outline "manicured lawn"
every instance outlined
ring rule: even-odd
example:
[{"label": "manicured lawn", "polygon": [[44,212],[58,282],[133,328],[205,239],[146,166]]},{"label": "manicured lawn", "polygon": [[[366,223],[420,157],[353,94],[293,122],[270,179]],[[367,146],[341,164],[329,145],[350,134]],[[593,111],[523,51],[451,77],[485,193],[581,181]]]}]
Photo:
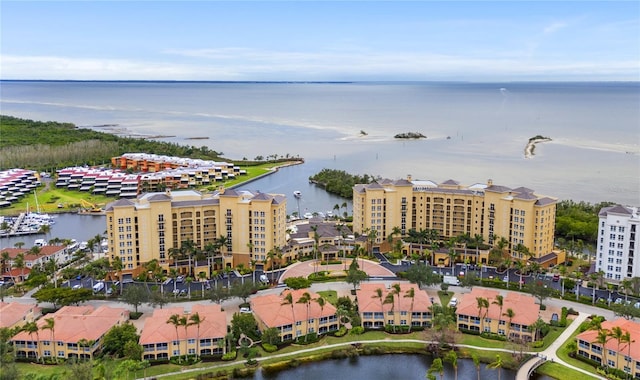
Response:
[{"label": "manicured lawn", "polygon": [[438,291],[438,295],[440,299],[440,302],[442,306],[446,306],[450,303],[449,302],[453,297],[454,293],[451,291],[446,292],[446,293],[442,291]]},{"label": "manicured lawn", "polygon": [[557,352],[558,357],[567,363],[595,374],[596,372],[594,367],[586,363],[576,359],[572,358],[568,355],[570,351],[568,347],[570,343],[574,340],[576,335],[580,333],[578,328],[567,341],[559,348]]},{"label": "manicured lawn", "polygon": [[536,369],[536,373],[548,376],[557,379],[569,379],[588,378],[588,376],[583,373],[574,370],[557,363],[553,363],[547,362]]},{"label": "manicured lawn", "polygon": [[322,296],[326,301],[333,305],[336,305],[337,301],[337,292],[333,290],[329,290],[325,291],[319,291],[318,294]]},{"label": "manicured lawn", "polygon": [[[558,327],[550,327],[550,331],[549,332],[543,339],[544,344],[542,347],[538,348],[532,348],[531,351],[542,351],[549,347],[549,345],[555,341],[562,333],[566,328],[565,326],[564,328]],[[572,321],[573,320],[568,320],[568,326]]]},{"label": "manicured lawn", "polygon": [[477,335],[465,334],[461,334],[461,338],[458,344],[470,345],[487,348],[503,348],[507,345],[507,341],[500,341],[491,339],[487,339]]},{"label": "manicured lawn", "polygon": [[17,366],[19,372],[20,378],[24,378],[29,374],[33,374],[37,376],[45,376],[48,378],[54,375],[63,375],[67,372],[67,368],[63,365],[44,365],[29,363],[16,363],[16,368]]}]

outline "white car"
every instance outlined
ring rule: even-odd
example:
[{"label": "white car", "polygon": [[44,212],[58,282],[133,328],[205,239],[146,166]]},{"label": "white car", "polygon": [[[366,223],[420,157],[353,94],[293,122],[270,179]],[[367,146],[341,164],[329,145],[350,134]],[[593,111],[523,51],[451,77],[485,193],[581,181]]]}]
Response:
[{"label": "white car", "polygon": [[82,285],[81,284],[77,284],[73,286],[72,289],[81,289],[82,287]]},{"label": "white car", "polygon": [[458,302],[457,298],[453,297],[453,299],[452,297],[449,303],[449,307],[456,307]]},{"label": "white car", "polygon": [[251,312],[250,308],[246,307],[241,307],[240,309],[240,313],[251,313]]}]

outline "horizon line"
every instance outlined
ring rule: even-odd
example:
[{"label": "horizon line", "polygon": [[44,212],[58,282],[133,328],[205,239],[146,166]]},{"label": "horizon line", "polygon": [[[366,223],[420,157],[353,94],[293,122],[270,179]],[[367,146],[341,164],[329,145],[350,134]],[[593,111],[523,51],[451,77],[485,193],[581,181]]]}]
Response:
[{"label": "horizon line", "polygon": [[160,79],[0,79],[0,82],[88,82],[111,83],[223,83],[282,84],[341,84],[364,83],[640,83],[640,80],[501,80],[484,81],[464,80],[307,80],[207,80],[182,80]]}]

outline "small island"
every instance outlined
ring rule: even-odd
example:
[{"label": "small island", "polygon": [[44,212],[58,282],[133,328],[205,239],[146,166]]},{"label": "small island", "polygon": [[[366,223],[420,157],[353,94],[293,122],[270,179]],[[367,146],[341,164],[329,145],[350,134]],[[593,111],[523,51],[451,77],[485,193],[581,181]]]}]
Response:
[{"label": "small island", "polygon": [[525,148],[524,152],[525,158],[531,158],[534,156],[534,152],[536,144],[541,142],[545,142],[552,141],[551,137],[546,137],[541,135],[537,135],[535,136],[530,138]]},{"label": "small island", "polygon": [[426,136],[421,133],[417,132],[407,132],[403,133],[397,134],[394,136],[394,138],[399,139],[413,139],[426,138]]}]

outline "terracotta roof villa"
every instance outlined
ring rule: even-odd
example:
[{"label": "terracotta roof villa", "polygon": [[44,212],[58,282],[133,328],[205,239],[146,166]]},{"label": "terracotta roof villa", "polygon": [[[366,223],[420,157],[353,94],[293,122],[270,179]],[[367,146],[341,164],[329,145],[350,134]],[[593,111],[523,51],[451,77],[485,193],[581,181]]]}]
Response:
[{"label": "terracotta roof villa", "polygon": [[[193,305],[191,313],[186,313],[182,307],[176,307],[154,310],[153,316],[146,319],[139,342],[144,348],[143,360],[167,360],[174,356],[194,355],[199,351],[198,355],[222,355],[224,351],[224,344],[220,344],[224,339],[227,332],[227,322],[226,315],[218,304],[208,305]],[[185,319],[189,326],[177,326],[168,322],[173,314]],[[201,322],[198,326],[191,318],[197,313]]]},{"label": "terracotta roof villa", "polygon": [[41,309],[35,305],[31,304],[23,304],[15,302],[8,303],[0,302],[0,328],[10,328],[22,326],[25,322],[31,322],[41,315]]},{"label": "terracotta roof villa", "polygon": [[[535,297],[526,294],[511,292],[504,296],[502,309],[496,302],[499,292],[494,290],[475,287],[470,293],[464,295],[457,306],[457,325],[459,329],[478,332],[489,332],[507,336],[512,340],[523,339],[532,341],[534,333],[527,328],[539,319],[540,306],[535,303]],[[478,298],[488,299],[488,308],[478,309]],[[509,309],[515,312],[511,318],[506,315]]]},{"label": "terracotta roof villa", "polygon": [[[388,287],[381,283],[367,283],[360,285],[360,288],[357,292],[358,308],[361,318],[363,327],[368,328],[382,328],[387,325],[404,326],[415,326],[426,327],[431,325],[432,315],[430,309],[432,303],[426,292],[422,290],[415,284],[403,283],[394,284]],[[385,303],[386,296],[393,295],[393,303],[389,302]],[[399,285],[399,292],[396,293],[395,285]]]},{"label": "terracotta roof villa", "polygon": [[[631,375],[632,378],[640,378],[640,323],[622,318],[612,321],[604,321],[601,325],[602,331],[609,335],[603,349],[603,344],[598,342],[599,330],[588,330],[576,336],[577,342],[577,355],[595,361],[600,364],[609,367],[617,369]],[[620,329],[623,336],[629,333],[628,340],[623,338],[620,341],[610,335],[615,329]]]},{"label": "terracotta roof villa", "polygon": [[[95,309],[91,306],[65,306],[52,315],[40,319],[37,323],[38,331],[31,334],[25,331],[20,332],[11,339],[16,351],[17,357],[37,358],[44,357],[75,358],[92,358],[96,352],[101,349],[104,335],[114,326],[124,324],[129,318],[129,311],[123,308],[114,308],[103,306]],[[53,328],[48,328],[49,319],[53,319]]]},{"label": "terracotta roof villa", "polygon": [[[259,329],[263,331],[269,328],[277,328],[280,333],[280,337],[282,341],[292,340],[298,337],[313,333],[322,334],[339,329],[336,313],[336,308],[327,301],[322,308],[316,300],[321,296],[306,289],[298,290],[286,290],[281,293],[254,297],[250,302]],[[304,302],[306,292],[310,297],[309,302]],[[287,294],[291,294],[291,304],[286,300]]]}]

